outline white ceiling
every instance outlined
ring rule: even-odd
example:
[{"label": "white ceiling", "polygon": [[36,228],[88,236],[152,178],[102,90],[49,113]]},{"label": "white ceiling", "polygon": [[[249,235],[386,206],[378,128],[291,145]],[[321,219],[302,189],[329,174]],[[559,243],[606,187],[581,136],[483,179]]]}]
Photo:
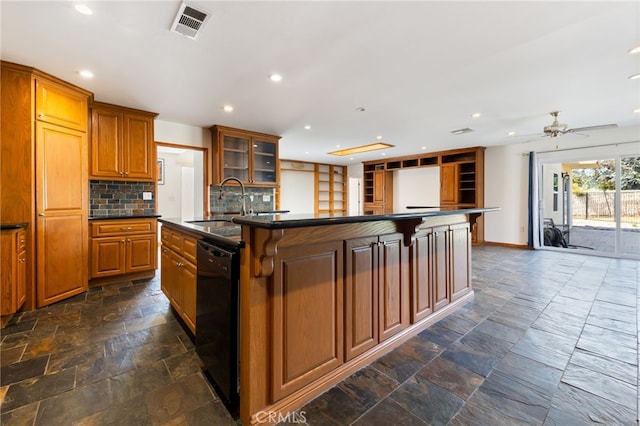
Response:
[{"label": "white ceiling", "polygon": [[[282,158],[345,164],[380,158],[382,151],[356,155],[353,160],[326,155],[327,151],[375,142],[377,136],[397,147],[385,151],[388,157],[460,147],[502,145],[531,139],[553,120],[548,113],[560,109],[560,121],[574,127],[614,123],[621,127],[639,126],[640,80],[629,80],[628,76],[640,72],[640,54],[628,55],[628,50],[640,43],[640,1],[602,1],[466,1],[351,1],[283,1],[194,1],[189,4],[207,10],[213,16],[196,41],[169,31],[181,1],[85,1],[96,12],[90,17],[75,12],[72,1],[0,1],[1,59],[35,67],[92,91],[96,100],[157,112],[161,120],[203,127],[217,124],[282,135],[280,150]],[[77,73],[88,68],[96,74],[92,80],[83,80]],[[449,132],[467,126],[476,131],[456,137]],[[283,75],[283,81],[275,84],[267,78],[274,71]],[[221,110],[226,103],[235,106],[231,114]],[[519,137],[505,137],[510,130],[519,133]],[[469,116],[477,111],[483,114],[477,119]]]}]

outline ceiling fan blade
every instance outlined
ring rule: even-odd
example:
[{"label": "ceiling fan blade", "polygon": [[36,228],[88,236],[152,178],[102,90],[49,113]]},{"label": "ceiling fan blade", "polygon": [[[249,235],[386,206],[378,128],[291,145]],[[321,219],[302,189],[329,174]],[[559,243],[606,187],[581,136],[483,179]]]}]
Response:
[{"label": "ceiling fan blade", "polygon": [[586,127],[574,128],[566,130],[565,133],[570,133],[587,131],[598,130],[616,128],[619,126],[616,124],[607,124],[605,125],[588,126]]}]

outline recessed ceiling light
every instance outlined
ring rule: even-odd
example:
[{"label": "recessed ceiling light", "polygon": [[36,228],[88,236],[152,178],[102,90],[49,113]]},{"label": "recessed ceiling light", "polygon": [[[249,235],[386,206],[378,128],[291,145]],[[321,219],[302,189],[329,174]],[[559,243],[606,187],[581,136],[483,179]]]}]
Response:
[{"label": "recessed ceiling light", "polygon": [[279,82],[282,81],[282,75],[278,74],[271,74],[269,77],[271,81],[275,82]]},{"label": "recessed ceiling light", "polygon": [[81,70],[79,73],[81,77],[88,79],[93,78],[94,76],[94,75],[91,71],[87,70]]},{"label": "recessed ceiling light", "polygon": [[383,153],[380,155],[385,156],[386,156],[386,153]]},{"label": "recessed ceiling light", "polygon": [[633,54],[640,53],[640,45],[637,46],[633,48],[628,51],[629,54]]},{"label": "recessed ceiling light", "polygon": [[364,112],[365,110],[365,108],[363,107],[360,107],[356,108],[356,111],[359,112]]},{"label": "recessed ceiling light", "polygon": [[380,135],[376,137],[376,139],[381,140],[382,138],[382,136]]},{"label": "recessed ceiling light", "polygon": [[636,79],[640,79],[640,74],[635,74],[630,76],[629,75],[629,79],[633,80]]},{"label": "recessed ceiling light", "polygon": [[306,150],[305,154],[309,154],[308,150],[307,152]]},{"label": "recessed ceiling light", "polygon": [[222,107],[225,112],[232,112],[234,108],[232,108],[234,107],[230,105],[226,105]]},{"label": "recessed ceiling light", "polygon": [[310,125],[306,125],[305,124],[304,129],[309,130],[311,129],[311,126]]},{"label": "recessed ceiling light", "polygon": [[461,128],[463,129],[459,129],[451,131],[449,132],[455,135],[458,135],[466,133],[473,132],[473,129],[467,128]]},{"label": "recessed ceiling light", "polygon": [[516,133],[514,131],[510,131],[509,133],[508,131],[508,136],[514,136]]},{"label": "recessed ceiling light", "polygon": [[423,150],[426,150],[427,148],[428,147],[424,146],[420,148]]},{"label": "recessed ceiling light", "polygon": [[477,118],[481,116],[481,113],[477,112],[472,114],[471,115],[472,118]]},{"label": "recessed ceiling light", "polygon": [[75,6],[75,10],[81,14],[89,16],[93,14],[93,11],[87,6],[83,4],[76,4]]},{"label": "recessed ceiling light", "polygon": [[354,160],[354,158],[352,157],[350,157],[350,160]]},{"label": "recessed ceiling light", "polygon": [[635,113],[640,113],[640,108],[638,108],[633,111]]}]

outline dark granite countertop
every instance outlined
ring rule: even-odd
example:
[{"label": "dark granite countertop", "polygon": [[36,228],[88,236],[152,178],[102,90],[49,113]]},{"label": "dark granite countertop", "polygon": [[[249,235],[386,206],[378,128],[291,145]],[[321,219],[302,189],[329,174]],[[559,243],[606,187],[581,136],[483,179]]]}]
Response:
[{"label": "dark granite countertop", "polygon": [[160,222],[179,226],[185,229],[199,234],[209,240],[235,247],[243,247],[244,243],[241,239],[241,225],[270,229],[279,229],[304,227],[351,223],[357,223],[386,220],[400,220],[460,214],[477,214],[501,210],[497,207],[461,209],[457,208],[409,206],[408,208],[416,211],[406,212],[389,212],[382,214],[375,214],[332,216],[323,214],[257,214],[242,216],[231,214],[219,214],[208,217],[202,217],[186,220],[179,218],[166,218],[159,219]]},{"label": "dark granite countertop", "polygon": [[180,218],[166,218],[159,219],[160,222],[179,226],[187,230],[201,235],[207,240],[233,248],[239,248],[244,247],[244,243],[241,239],[242,230],[240,225],[232,222],[232,216],[226,215],[218,215],[205,218],[198,218],[191,220],[184,220]]},{"label": "dark granite countertop", "polygon": [[112,220],[129,219],[152,218],[157,218],[161,217],[160,215],[152,214],[148,214],[144,215],[138,215],[116,216],[95,216],[89,217],[90,222],[91,221],[100,220]]},{"label": "dark granite countertop", "polygon": [[339,216],[324,214],[285,214],[234,216],[232,219],[233,223],[249,226],[271,229],[278,229],[317,226],[337,224],[356,223],[387,220],[398,220],[430,217],[461,214],[479,214],[481,213],[501,210],[497,207],[479,208],[469,208],[463,209],[452,207],[408,206],[412,211],[408,212],[402,211],[387,212],[380,214],[347,215]]},{"label": "dark granite countertop", "polygon": [[4,223],[0,224],[0,230],[13,230],[17,229],[26,228],[27,224],[28,223]]}]

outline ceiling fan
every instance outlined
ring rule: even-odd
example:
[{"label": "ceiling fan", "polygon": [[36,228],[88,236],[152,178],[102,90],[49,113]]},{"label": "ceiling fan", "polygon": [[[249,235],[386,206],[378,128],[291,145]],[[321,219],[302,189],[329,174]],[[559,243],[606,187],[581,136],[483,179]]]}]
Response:
[{"label": "ceiling fan", "polygon": [[542,136],[549,136],[553,138],[558,137],[567,133],[579,133],[587,131],[616,128],[618,127],[617,124],[609,124],[592,126],[573,128],[567,128],[569,125],[561,123],[558,120],[559,111],[555,111],[550,113],[550,114],[554,119],[553,123],[547,126],[545,126],[543,131],[544,135]]}]

